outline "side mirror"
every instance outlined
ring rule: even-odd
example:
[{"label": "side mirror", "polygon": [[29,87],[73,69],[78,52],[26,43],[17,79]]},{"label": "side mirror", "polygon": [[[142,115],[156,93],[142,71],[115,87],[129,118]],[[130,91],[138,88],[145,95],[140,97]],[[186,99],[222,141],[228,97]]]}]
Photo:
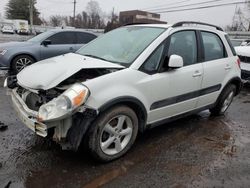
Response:
[{"label": "side mirror", "polygon": [[51,40],[44,40],[41,44],[45,46],[47,46],[51,44]]},{"label": "side mirror", "polygon": [[173,68],[173,69],[180,68],[184,66],[183,58],[181,56],[177,55],[171,55],[169,59],[168,67]]}]

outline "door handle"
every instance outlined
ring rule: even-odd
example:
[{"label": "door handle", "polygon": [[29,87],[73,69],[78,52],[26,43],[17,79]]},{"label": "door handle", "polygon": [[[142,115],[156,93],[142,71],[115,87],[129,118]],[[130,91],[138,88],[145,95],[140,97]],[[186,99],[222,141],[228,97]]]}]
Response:
[{"label": "door handle", "polygon": [[194,72],[193,77],[198,77],[202,75],[202,73],[201,72],[197,70],[196,72],[195,70],[195,74]]},{"label": "door handle", "polygon": [[73,47],[70,47],[69,50],[73,51]]},{"label": "door handle", "polygon": [[230,70],[231,68],[231,67],[228,63],[225,68],[225,70]]}]

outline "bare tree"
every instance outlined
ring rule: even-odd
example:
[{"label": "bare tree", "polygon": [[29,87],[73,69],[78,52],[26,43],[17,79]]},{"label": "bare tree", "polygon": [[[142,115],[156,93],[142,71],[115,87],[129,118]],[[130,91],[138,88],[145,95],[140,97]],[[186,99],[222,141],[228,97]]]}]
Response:
[{"label": "bare tree", "polygon": [[95,29],[104,27],[105,26],[104,21],[101,17],[102,13],[102,11],[97,1],[92,0],[90,1],[89,1],[86,7],[86,11],[89,17],[88,20],[88,24],[89,28]]},{"label": "bare tree", "polygon": [[115,12],[113,7],[112,11],[108,17],[109,21],[108,20],[107,25],[105,29],[105,32],[107,32],[116,28],[120,26],[119,19],[117,18],[119,18],[117,14]]},{"label": "bare tree", "polygon": [[55,27],[62,26],[63,22],[63,17],[58,15],[53,15],[55,16],[51,16],[50,19],[50,24]]},{"label": "bare tree", "polygon": [[[101,9],[98,3],[98,2],[92,0],[90,1],[89,1],[86,7],[86,10],[82,11],[82,13],[76,15],[75,20],[71,16],[65,17],[64,17],[57,15],[51,16],[49,21],[50,25],[55,26],[62,26],[63,23],[68,26],[73,26],[77,28],[81,28],[98,29],[104,29],[106,26],[104,19],[104,14]],[[118,19],[117,14],[116,16],[114,12],[111,15],[111,22],[114,23]]]}]

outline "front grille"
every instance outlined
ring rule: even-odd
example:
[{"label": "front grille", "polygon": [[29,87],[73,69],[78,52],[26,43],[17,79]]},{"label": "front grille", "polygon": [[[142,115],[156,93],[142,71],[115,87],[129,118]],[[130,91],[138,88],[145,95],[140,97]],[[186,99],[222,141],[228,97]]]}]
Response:
[{"label": "front grille", "polygon": [[239,56],[241,62],[248,63],[250,63],[250,57],[244,56]]}]

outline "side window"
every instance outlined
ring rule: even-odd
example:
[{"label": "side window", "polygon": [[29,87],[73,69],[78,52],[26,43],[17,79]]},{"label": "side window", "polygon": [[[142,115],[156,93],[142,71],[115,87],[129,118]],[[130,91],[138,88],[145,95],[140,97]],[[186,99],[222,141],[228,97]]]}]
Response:
[{"label": "side window", "polygon": [[77,44],[86,44],[92,40],[96,38],[96,36],[88,33],[78,32],[76,33],[77,37]]},{"label": "side window", "polygon": [[195,31],[182,31],[180,32],[175,33],[171,36],[170,41],[169,48],[167,56],[169,57],[172,55],[178,55],[182,57],[184,62],[184,66],[192,65],[193,64],[197,63],[197,43]]},{"label": "side window", "polygon": [[161,62],[161,59],[164,48],[164,44],[166,43],[164,43],[160,45],[150,56],[146,61],[141,68],[142,71],[148,73],[155,73],[158,69]]},{"label": "side window", "polygon": [[208,32],[201,32],[203,43],[204,45],[205,61],[210,61],[223,58],[226,56],[225,53],[223,44],[220,38],[216,34]]},{"label": "side window", "polygon": [[46,39],[51,41],[51,44],[55,45],[68,44],[74,44],[75,42],[75,33],[73,32],[59,32],[61,33],[57,33],[49,37],[50,38]]}]

